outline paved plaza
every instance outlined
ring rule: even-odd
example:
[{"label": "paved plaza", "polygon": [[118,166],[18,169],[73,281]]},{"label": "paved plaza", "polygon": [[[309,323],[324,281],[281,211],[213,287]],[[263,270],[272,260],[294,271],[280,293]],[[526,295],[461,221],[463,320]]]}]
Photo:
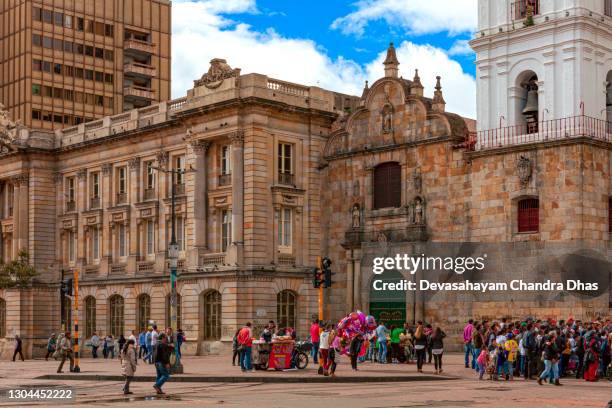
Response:
[{"label": "paved plaza", "polygon": [[[311,364],[305,371],[241,373],[239,367],[232,367],[228,356],[188,357],[184,360],[186,374],[173,377],[197,381],[216,376],[217,382],[170,382],[163,386],[168,395],[160,397],[155,395],[151,382],[136,381],[132,386],[133,395],[128,398],[122,394],[120,382],[108,376],[121,374],[119,360],[83,359],[81,365],[83,380],[68,380],[70,374],[64,374],[63,379],[46,380],[41,377],[55,374],[57,362],[38,360],[14,363],[5,361],[0,363],[0,387],[3,391],[11,388],[27,386],[52,387],[72,387],[76,394],[76,401],[66,406],[114,406],[153,407],[184,406],[293,408],[326,406],[331,404],[354,408],[411,407],[489,407],[502,401],[513,407],[593,407],[604,408],[612,397],[612,383],[605,381],[590,383],[573,379],[564,379],[561,387],[549,385],[539,386],[534,381],[526,382],[521,379],[510,382],[479,381],[472,370],[463,368],[462,356],[457,353],[446,356],[444,376],[434,376],[432,365],[426,365],[423,375],[417,375],[415,365],[382,365],[367,363],[361,365],[359,373],[351,371],[348,359],[340,364],[337,371],[339,379],[346,381],[353,379],[366,382],[306,383],[307,379],[320,378]],[[154,375],[154,367],[140,362],[136,377],[149,377]],[[48,406],[50,403],[36,403],[10,402],[5,396],[0,402],[0,406]],[[403,378],[403,382],[383,382],[399,376]],[[241,382],[251,380],[258,378],[257,382]]]}]

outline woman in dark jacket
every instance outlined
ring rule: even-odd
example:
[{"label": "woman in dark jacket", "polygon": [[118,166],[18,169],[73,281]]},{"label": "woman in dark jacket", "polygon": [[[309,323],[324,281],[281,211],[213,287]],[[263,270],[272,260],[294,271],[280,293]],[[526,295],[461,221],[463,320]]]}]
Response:
[{"label": "woman in dark jacket", "polygon": [[444,345],[443,340],[446,335],[441,329],[440,327],[436,327],[431,336],[431,347],[434,360],[435,370],[435,374],[441,374],[443,370],[442,369],[442,363],[443,349]]},{"label": "woman in dark jacket", "polygon": [[417,327],[415,331],[415,342],[414,340],[416,354],[417,358],[417,371],[422,374],[422,367],[426,357],[427,337],[424,331],[423,324],[420,320],[417,324]]}]

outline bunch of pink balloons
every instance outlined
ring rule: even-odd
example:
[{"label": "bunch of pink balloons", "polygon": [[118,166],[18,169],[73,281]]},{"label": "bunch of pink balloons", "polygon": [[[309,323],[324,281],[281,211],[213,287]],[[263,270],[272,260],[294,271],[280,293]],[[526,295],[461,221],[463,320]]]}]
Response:
[{"label": "bunch of pink balloons", "polygon": [[[352,312],[340,321],[337,327],[337,336],[343,339],[345,346],[343,349],[343,354],[348,354],[348,346],[350,342],[357,334],[361,334],[364,338],[376,329],[376,323],[375,319],[372,315],[366,316],[362,311]],[[365,341],[360,354],[361,357],[365,352]]]}]

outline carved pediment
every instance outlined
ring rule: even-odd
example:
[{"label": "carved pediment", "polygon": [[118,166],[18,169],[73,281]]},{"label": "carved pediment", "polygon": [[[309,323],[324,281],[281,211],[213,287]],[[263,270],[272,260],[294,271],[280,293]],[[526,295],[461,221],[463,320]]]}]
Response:
[{"label": "carved pediment", "polygon": [[0,150],[8,149],[10,151],[15,149],[13,145],[17,138],[17,131],[20,126],[20,121],[15,122],[11,120],[8,113],[5,109],[4,105],[0,103]]},{"label": "carved pediment", "polygon": [[214,89],[219,87],[225,79],[239,77],[240,73],[240,69],[232,69],[225,59],[215,58],[210,61],[210,66],[208,72],[202,76],[199,80],[194,81],[194,86],[204,86],[210,89]]}]

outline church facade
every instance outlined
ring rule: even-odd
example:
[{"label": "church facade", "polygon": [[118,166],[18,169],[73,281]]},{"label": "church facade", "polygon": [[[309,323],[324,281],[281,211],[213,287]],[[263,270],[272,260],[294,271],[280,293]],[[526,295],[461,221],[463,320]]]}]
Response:
[{"label": "church facade", "polygon": [[[296,328],[304,338],[310,319],[317,314],[317,290],[312,287],[312,271],[319,255],[332,258],[333,287],[324,291],[324,319],[334,321],[357,308],[389,323],[420,320],[441,324],[449,335],[458,332],[468,318],[524,317],[593,318],[610,314],[611,207],[612,135],[608,120],[598,112],[606,112],[612,55],[595,51],[599,97],[584,104],[579,112],[551,111],[547,91],[559,81],[549,63],[542,64],[530,54],[580,53],[590,46],[575,39],[570,53],[567,44],[534,51],[522,38],[542,32],[554,16],[583,10],[577,6],[562,11],[545,9],[546,1],[538,2],[537,15],[505,15],[502,29],[482,16],[492,10],[481,0],[481,32],[472,44],[477,53],[478,123],[447,111],[441,77],[432,91],[423,88],[418,70],[408,80],[399,75],[400,62],[391,43],[384,64],[384,75],[356,97],[254,74],[243,75],[220,59],[213,59],[209,70],[184,97],[50,133],[24,128],[3,114],[0,165],[1,256],[4,262],[15,260],[24,249],[38,274],[27,288],[0,288],[0,351],[7,357],[15,334],[23,337],[26,355],[41,355],[48,335],[72,320],[74,305],[67,301],[61,313],[59,282],[79,273],[79,326],[82,334],[128,334],[154,323],[163,328],[169,321],[168,245],[172,213],[171,190],[176,192],[175,217],[179,251],[178,324],[187,334],[187,354],[209,354],[227,346],[236,330],[249,320],[258,328],[271,320]],[[372,258],[400,254],[468,255],[486,253],[492,257],[486,273],[463,274],[469,281],[556,280],[580,278],[599,282],[599,290],[586,293],[564,291],[473,294],[460,292],[402,291],[381,294],[373,290]],[[516,70],[489,54],[508,41],[525,48],[525,57]],[[457,282],[456,274],[430,276],[389,269],[380,278],[391,282],[422,278],[438,282]],[[507,114],[503,128],[481,123],[481,112],[497,111],[499,102],[516,104],[515,115]],[[576,25],[610,23],[610,17],[593,10],[596,16],[570,15]],[[486,85],[494,74],[498,78],[510,75],[494,92]],[[184,176],[171,176],[170,170],[184,170]],[[522,27],[507,31],[507,21]],[[598,41],[612,43],[609,33]],[[533,25],[522,25],[527,16]]]}]

